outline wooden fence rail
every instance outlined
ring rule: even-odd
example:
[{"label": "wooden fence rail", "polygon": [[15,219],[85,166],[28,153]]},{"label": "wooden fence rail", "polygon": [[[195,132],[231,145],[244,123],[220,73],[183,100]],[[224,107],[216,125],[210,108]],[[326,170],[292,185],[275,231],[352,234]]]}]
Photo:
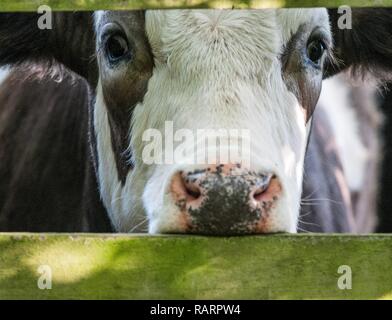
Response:
[{"label": "wooden fence rail", "polygon": [[88,10],[109,9],[113,10],[136,9],[159,8],[255,8],[278,7],[337,7],[341,5],[349,5],[354,7],[371,6],[392,6],[392,0],[0,0],[0,11],[36,11],[40,5],[48,5],[54,10]]},{"label": "wooden fence rail", "polygon": [[[0,237],[0,299],[168,299],[310,299],[319,298],[324,299],[337,298],[392,299],[392,235],[353,236],[349,235],[284,235],[237,237],[162,236],[130,235],[66,234],[12,234],[2,233]],[[38,284],[46,283],[51,274],[51,289],[39,289]],[[352,281],[349,289],[350,273]]]}]

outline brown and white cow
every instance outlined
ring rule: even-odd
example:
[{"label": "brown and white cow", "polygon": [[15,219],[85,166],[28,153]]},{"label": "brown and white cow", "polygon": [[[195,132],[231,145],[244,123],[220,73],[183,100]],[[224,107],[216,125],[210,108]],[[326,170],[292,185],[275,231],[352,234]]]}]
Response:
[{"label": "brown and white cow", "polygon": [[[114,229],[121,232],[140,231],[147,225],[149,233],[181,233],[234,234],[284,232],[296,232],[301,198],[304,157],[313,111],[318,99],[323,78],[351,66],[383,76],[392,69],[391,10],[359,10],[353,13],[353,30],[337,29],[337,13],[321,9],[240,10],[186,10],[131,12],[63,13],[54,14],[54,30],[41,30],[36,27],[37,16],[33,14],[5,14],[0,17],[0,63],[5,64],[21,64],[20,69],[29,61],[51,64],[59,62],[86,79],[90,93],[89,112],[79,110],[83,115],[72,121],[72,101],[67,101],[66,95],[57,99],[59,105],[51,116],[48,109],[41,117],[48,118],[43,127],[36,110],[23,109],[29,129],[43,135],[53,131],[57,120],[66,122],[72,136],[88,128],[89,136],[69,155],[62,154],[60,145],[69,142],[62,129],[59,133],[59,143],[52,150],[53,154],[40,160],[41,168],[34,173],[44,177],[46,172],[57,173],[67,180],[62,170],[85,170],[72,189],[73,176],[69,175],[67,197],[56,189],[38,199],[40,209],[45,211],[46,203],[61,204],[70,209],[67,204],[76,201],[75,207],[93,215],[96,211],[102,221],[106,212]],[[143,136],[147,129],[156,129],[164,134],[166,121],[172,121],[175,129],[248,129],[250,140],[250,164],[232,163],[218,163],[206,165],[184,163],[168,164],[146,164],[142,156],[146,146]],[[40,146],[23,144],[12,133],[21,123],[9,125],[9,131],[0,136],[1,142],[16,148],[28,149],[37,158]],[[5,196],[14,186],[10,176],[1,196],[11,206],[18,202],[18,193],[11,199]],[[81,161],[91,161],[80,168],[68,168],[65,158],[79,156]],[[17,162],[13,156],[2,169],[5,176]],[[0,111],[1,116],[20,119],[8,108]],[[20,175],[29,163],[25,163],[15,171]],[[51,174],[50,178],[56,186],[56,174]],[[72,192],[84,196],[73,198]],[[11,219],[0,216],[0,222]],[[65,166],[58,166],[57,159]],[[86,157],[88,147],[91,155]]]}]

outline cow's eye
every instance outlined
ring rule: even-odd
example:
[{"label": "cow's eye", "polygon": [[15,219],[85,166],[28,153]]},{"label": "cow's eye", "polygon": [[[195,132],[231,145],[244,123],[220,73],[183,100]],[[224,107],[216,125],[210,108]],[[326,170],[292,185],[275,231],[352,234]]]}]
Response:
[{"label": "cow's eye", "polygon": [[114,63],[118,61],[129,54],[129,48],[127,40],[121,35],[116,34],[118,35],[112,35],[107,38],[105,46],[106,54],[108,58],[111,63]]},{"label": "cow's eye", "polygon": [[321,62],[321,58],[323,57],[324,52],[326,48],[325,44],[320,40],[314,40],[310,42],[309,43],[307,47],[307,55],[310,60],[315,64],[319,66]]}]

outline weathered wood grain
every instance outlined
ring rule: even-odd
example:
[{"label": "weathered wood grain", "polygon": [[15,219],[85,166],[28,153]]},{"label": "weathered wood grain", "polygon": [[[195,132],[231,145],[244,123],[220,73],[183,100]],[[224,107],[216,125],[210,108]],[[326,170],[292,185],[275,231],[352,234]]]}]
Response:
[{"label": "weathered wood grain", "polygon": [[132,9],[163,8],[187,8],[191,7],[196,8],[254,8],[279,7],[337,7],[341,5],[349,5],[354,7],[363,6],[392,6],[392,0],[300,0],[0,0],[0,11],[36,11],[40,5],[48,5],[54,10],[88,10],[109,9],[113,10]]},{"label": "weathered wood grain", "polygon": [[[353,236],[347,235],[279,235],[223,238],[219,237],[120,235],[15,234],[0,234],[0,299],[209,299],[332,299],[373,299],[392,298],[392,235]],[[37,286],[39,265],[49,265],[52,270],[52,290],[40,290]],[[349,265],[352,271],[352,290],[340,290],[336,284],[339,277],[338,268],[342,265]]]}]

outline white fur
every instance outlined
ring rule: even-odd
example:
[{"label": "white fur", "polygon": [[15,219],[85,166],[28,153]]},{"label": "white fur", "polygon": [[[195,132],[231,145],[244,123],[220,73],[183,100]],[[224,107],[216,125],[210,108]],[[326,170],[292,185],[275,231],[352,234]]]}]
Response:
[{"label": "white fur", "polygon": [[[162,165],[145,165],[141,159],[143,147],[142,136],[145,129],[154,128],[163,131],[165,121],[173,119],[175,129],[186,128],[194,130],[202,128],[237,128],[251,130],[251,160],[250,169],[263,172],[274,172],[280,178],[283,189],[283,197],[279,200],[276,210],[271,218],[269,232],[285,231],[296,232],[302,181],[303,162],[306,140],[306,131],[303,113],[295,96],[288,90],[283,81],[279,56],[284,45],[301,24],[308,23],[321,26],[329,30],[328,17],[325,9],[282,10],[255,10],[147,11],[146,16],[146,30],[155,58],[155,68],[143,101],[135,107],[132,120],[130,148],[133,153],[135,168],[127,177],[124,188],[119,181],[115,165],[105,104],[100,83],[98,84],[94,123],[97,136],[99,164],[99,182],[102,198],[117,231],[131,231],[145,214],[149,219],[149,232],[153,233],[178,231],[179,212],[168,192],[168,185],[173,174],[182,169],[190,170],[200,166]],[[96,14],[96,20],[101,19],[104,13]]]},{"label": "white fur", "polygon": [[4,80],[5,80],[8,75],[9,75],[10,71],[9,67],[1,67],[0,70],[0,86],[1,84]]},{"label": "white fur", "polygon": [[363,182],[366,172],[365,172],[369,155],[366,148],[361,140],[360,133],[359,120],[352,104],[352,99],[350,99],[350,85],[343,78],[338,76],[324,81],[322,90],[319,101],[319,105],[327,114],[334,133],[340,158],[350,191],[360,191],[362,187]]}]

